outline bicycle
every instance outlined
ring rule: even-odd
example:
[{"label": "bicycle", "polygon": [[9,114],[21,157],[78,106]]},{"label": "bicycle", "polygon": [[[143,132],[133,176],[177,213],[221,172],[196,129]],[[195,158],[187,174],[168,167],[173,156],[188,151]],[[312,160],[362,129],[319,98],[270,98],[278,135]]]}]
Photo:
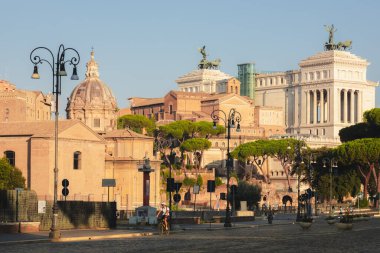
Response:
[{"label": "bicycle", "polygon": [[165,225],[164,218],[161,218],[159,223],[158,225],[158,229],[159,235],[169,235],[170,229],[169,221],[167,221],[167,226]]}]

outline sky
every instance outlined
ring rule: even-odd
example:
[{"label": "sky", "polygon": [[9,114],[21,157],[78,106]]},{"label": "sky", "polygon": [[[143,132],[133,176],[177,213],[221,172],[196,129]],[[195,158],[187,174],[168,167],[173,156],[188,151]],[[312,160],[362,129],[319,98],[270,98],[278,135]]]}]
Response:
[{"label": "sky", "polygon": [[[68,77],[62,79],[62,94],[60,98],[60,113],[64,112],[66,101],[74,87],[84,80],[86,69],[85,64],[89,61],[91,48],[94,47],[95,59],[99,65],[100,78],[112,89],[120,109],[129,106],[128,97],[162,97],[170,90],[178,88],[175,79],[195,69],[202,55],[197,50],[205,44],[209,59],[221,58],[220,70],[233,76],[237,76],[237,63],[255,62],[257,71],[283,71],[297,69],[300,61],[321,51],[328,38],[324,25],[334,24],[337,29],[334,37],[335,41],[353,40],[353,44],[351,52],[367,60],[372,64],[368,67],[367,80],[380,81],[380,34],[378,14],[380,7],[380,1],[372,0],[317,1],[313,0],[228,0],[192,0],[188,1],[144,0],[140,1],[114,0],[67,0],[63,1],[41,0],[14,0],[10,1],[0,0],[2,24],[0,42],[0,79],[7,80],[21,89],[40,90],[46,93],[51,92],[52,73],[47,64],[39,67],[41,79],[35,80],[30,78],[34,67],[29,58],[31,50],[39,46],[49,47],[56,56],[60,44],[74,48],[79,52],[81,58],[78,67],[79,81],[70,81],[71,68],[67,67]],[[380,108],[380,87],[376,87],[376,106]]]}]

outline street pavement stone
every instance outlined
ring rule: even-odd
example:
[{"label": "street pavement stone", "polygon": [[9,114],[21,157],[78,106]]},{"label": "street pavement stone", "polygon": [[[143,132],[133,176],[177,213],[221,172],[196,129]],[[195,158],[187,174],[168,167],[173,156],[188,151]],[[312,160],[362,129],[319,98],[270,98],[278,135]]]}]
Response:
[{"label": "street pavement stone", "polygon": [[212,226],[211,230],[207,229],[204,225],[195,230],[195,228],[183,231],[178,231],[167,236],[161,236],[157,235],[144,237],[120,239],[72,242],[26,244],[0,245],[0,252],[58,252],[171,252],[283,252],[380,252],[380,242],[378,238],[380,234],[380,218],[354,223],[353,230],[345,231],[338,230],[334,225],[328,225],[324,219],[317,219],[309,230],[302,230],[298,224],[288,223],[268,225],[240,224],[231,229],[223,229],[219,226]]}]

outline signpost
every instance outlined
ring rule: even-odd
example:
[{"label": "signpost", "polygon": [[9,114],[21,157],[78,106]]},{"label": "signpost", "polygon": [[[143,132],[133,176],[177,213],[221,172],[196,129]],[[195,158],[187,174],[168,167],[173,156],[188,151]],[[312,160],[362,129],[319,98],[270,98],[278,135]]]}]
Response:
[{"label": "signpost", "polygon": [[114,179],[102,179],[102,187],[107,187],[108,189],[108,203],[109,201],[109,187],[115,187],[116,185],[116,180]]},{"label": "signpost", "polygon": [[196,197],[198,193],[199,195],[200,186],[196,184],[193,186],[193,194],[195,195],[194,200],[194,213],[195,211],[196,201]]}]

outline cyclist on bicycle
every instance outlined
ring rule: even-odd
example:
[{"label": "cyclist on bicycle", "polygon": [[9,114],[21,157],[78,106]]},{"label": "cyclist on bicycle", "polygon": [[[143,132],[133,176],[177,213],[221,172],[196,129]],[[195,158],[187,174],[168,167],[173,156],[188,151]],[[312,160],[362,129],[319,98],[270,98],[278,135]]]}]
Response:
[{"label": "cyclist on bicycle", "polygon": [[156,217],[158,218],[160,215],[160,218],[162,218],[164,222],[166,229],[168,229],[168,218],[170,214],[169,207],[167,207],[165,202],[162,202],[161,205],[160,211],[158,213]]}]

